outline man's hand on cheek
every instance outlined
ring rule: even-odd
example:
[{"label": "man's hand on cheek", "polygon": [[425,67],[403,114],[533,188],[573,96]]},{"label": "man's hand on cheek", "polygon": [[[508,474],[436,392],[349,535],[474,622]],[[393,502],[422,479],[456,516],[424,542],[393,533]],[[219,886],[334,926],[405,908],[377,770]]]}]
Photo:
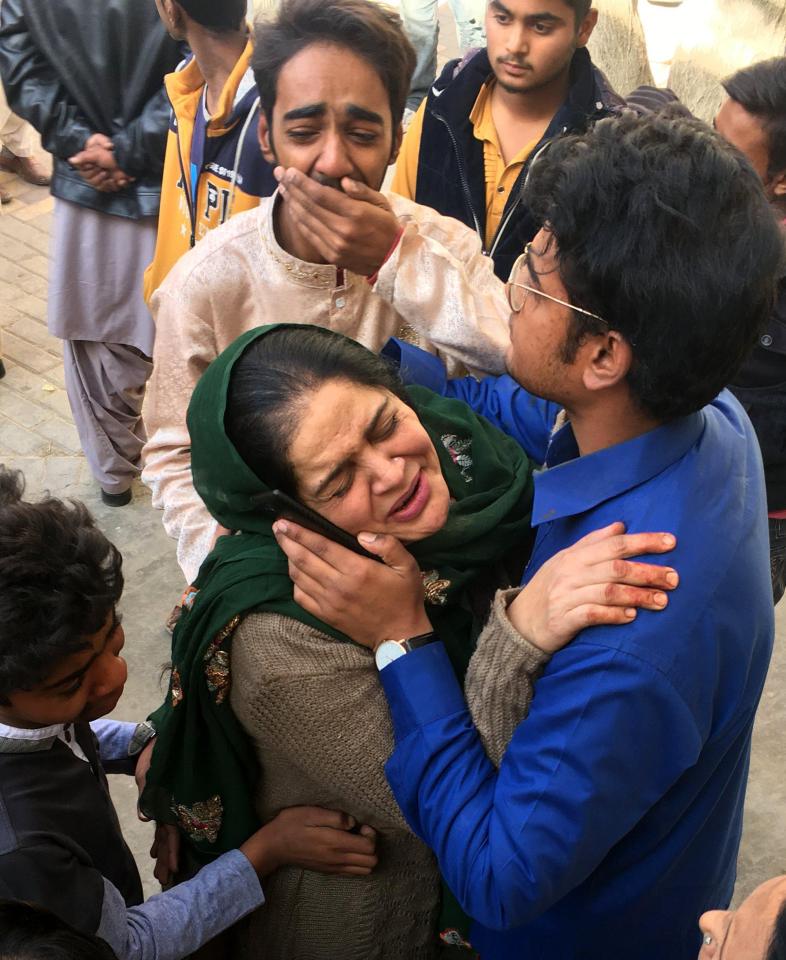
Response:
[{"label": "man's hand on cheek", "polygon": [[289,560],[289,573],[294,585],[294,599],[305,610],[361,644],[374,650],[385,640],[410,638],[428,632],[432,629],[424,607],[422,577],[414,559],[398,540],[390,536],[361,534],[359,539],[365,549],[381,557],[386,562],[380,563],[360,556],[338,544],[288,521],[277,521],[273,528],[277,541]]},{"label": "man's hand on cheek", "polygon": [[326,262],[363,276],[373,276],[379,269],[393,248],[400,233],[400,225],[384,195],[359,182],[346,177],[341,180],[342,190],[323,185],[298,170],[277,167],[275,173],[280,185],[280,191],[290,211],[293,225]]}]

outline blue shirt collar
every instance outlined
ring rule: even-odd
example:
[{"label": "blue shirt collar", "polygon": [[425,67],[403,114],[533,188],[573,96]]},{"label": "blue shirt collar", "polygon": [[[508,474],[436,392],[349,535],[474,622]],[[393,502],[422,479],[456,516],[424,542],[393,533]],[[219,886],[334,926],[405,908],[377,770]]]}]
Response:
[{"label": "blue shirt collar", "polygon": [[552,437],[546,457],[546,469],[536,474],[532,522],[533,526],[583,513],[651,479],[682,458],[701,436],[705,426],[705,413],[700,411],[661,426],[630,440],[585,456],[580,456],[570,422]]}]

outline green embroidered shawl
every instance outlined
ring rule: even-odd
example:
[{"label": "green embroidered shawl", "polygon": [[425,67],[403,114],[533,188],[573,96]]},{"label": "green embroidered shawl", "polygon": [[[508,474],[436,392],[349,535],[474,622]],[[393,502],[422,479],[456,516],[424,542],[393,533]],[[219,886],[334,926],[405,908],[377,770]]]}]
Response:
[{"label": "green embroidered shawl", "polygon": [[[179,823],[196,863],[205,863],[242,843],[261,825],[254,808],[254,791],[260,772],[250,741],[233,714],[228,699],[230,683],[230,650],[233,631],[242,618],[254,610],[269,610],[297,619],[341,640],[352,641],[295,604],[286,558],[273,537],[270,517],[254,511],[252,499],[269,488],[245,465],[224,431],[224,417],[232,368],[248,345],[279,325],[270,325],[243,334],[212,363],[195,388],[188,412],[194,485],[215,520],[238,533],[221,538],[203,564],[193,587],[187,593],[173,639],[171,681],[165,702],[151,717],[159,733],[142,801],[144,812],[160,821]],[[509,552],[527,557],[531,542],[532,466],[519,446],[460,401],[443,398],[423,388],[409,388],[411,403],[435,445],[452,500],[448,521],[440,532],[409,547],[424,574],[429,617],[448,651],[458,677],[463,678],[485,611],[473,612],[470,593]]]}]

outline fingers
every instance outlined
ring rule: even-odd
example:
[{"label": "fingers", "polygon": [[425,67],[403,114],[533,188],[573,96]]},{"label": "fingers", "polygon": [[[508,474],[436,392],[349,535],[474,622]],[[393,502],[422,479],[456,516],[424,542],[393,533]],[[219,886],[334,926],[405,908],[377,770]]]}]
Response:
[{"label": "fingers", "polygon": [[624,522],[618,521],[607,526],[591,532],[576,542],[575,547],[579,548],[601,542],[611,537],[624,534],[626,528]]},{"label": "fingers", "polygon": [[345,217],[352,216],[356,211],[356,207],[352,197],[346,196],[342,191],[329,186],[322,185],[312,178],[298,170],[291,168],[284,171],[280,181],[282,193],[289,199],[296,199],[307,209],[311,209],[314,205],[339,217]]},{"label": "fingers", "polygon": [[358,541],[366,550],[382,558],[386,565],[394,569],[406,570],[412,567],[415,563],[414,559],[401,542],[392,536],[367,532],[361,532],[358,536]]},{"label": "fingers", "polygon": [[306,529],[290,521],[278,520],[273,525],[273,531],[279,544],[291,562],[301,570],[316,579],[324,579],[327,573],[325,566],[333,571],[345,571],[350,562],[360,559],[356,554],[344,547],[315,532]]},{"label": "fingers", "polygon": [[583,604],[572,609],[564,618],[562,629],[567,634],[575,635],[588,627],[604,625],[621,625],[630,623],[636,619],[637,611],[634,607],[609,606],[598,604]]},{"label": "fingers", "polygon": [[589,604],[596,605],[604,605],[616,607],[636,607],[656,611],[662,610],[668,605],[669,599],[667,594],[661,590],[632,586],[622,583],[607,582],[589,585],[572,593],[571,600],[571,607],[576,607]]},{"label": "fingers", "polygon": [[299,810],[301,815],[305,818],[308,825],[318,827],[329,827],[338,830],[348,831],[354,829],[358,823],[354,817],[344,812],[325,808],[308,806],[300,808],[288,808],[292,811]]},{"label": "fingers", "polygon": [[611,538],[610,547],[615,551],[615,555],[622,558],[652,554],[661,554],[673,550],[676,545],[676,538],[670,533],[647,533],[627,534]]},{"label": "fingers", "polygon": [[178,829],[172,825],[166,825],[166,859],[169,870],[173,876],[179,871],[179,856],[181,839]]},{"label": "fingers", "polygon": [[366,184],[348,177],[344,177],[341,182],[342,187],[347,195],[354,199],[369,203],[391,212],[393,211],[388,201],[384,194],[374,190]]},{"label": "fingers", "polygon": [[340,231],[344,223],[326,209],[307,203],[293,191],[287,191],[284,195],[292,213],[292,218],[302,236],[312,245],[327,262],[332,263],[339,259],[338,242],[341,238]]},{"label": "fingers", "polygon": [[592,576],[598,582],[603,581],[625,583],[633,586],[644,587],[652,587],[664,590],[673,590],[679,585],[679,575],[677,571],[670,567],[631,561],[622,559],[616,559],[603,564],[598,564],[590,569]]}]

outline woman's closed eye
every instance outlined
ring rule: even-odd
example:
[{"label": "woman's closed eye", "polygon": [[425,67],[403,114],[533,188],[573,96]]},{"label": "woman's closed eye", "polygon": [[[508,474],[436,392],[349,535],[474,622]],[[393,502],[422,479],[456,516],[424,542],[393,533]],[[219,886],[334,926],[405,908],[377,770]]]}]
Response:
[{"label": "woman's closed eye", "polygon": [[390,438],[395,432],[400,422],[398,414],[394,413],[387,421],[385,424],[381,425],[379,430],[373,442],[380,442]]},{"label": "woman's closed eye", "polygon": [[[325,501],[344,498],[352,487],[355,477],[355,471],[349,468],[336,479],[341,481],[338,486],[319,499]],[[371,443],[381,443],[391,438],[395,433],[400,423],[399,414],[393,414],[382,424],[378,425],[375,435],[371,439]]]}]

